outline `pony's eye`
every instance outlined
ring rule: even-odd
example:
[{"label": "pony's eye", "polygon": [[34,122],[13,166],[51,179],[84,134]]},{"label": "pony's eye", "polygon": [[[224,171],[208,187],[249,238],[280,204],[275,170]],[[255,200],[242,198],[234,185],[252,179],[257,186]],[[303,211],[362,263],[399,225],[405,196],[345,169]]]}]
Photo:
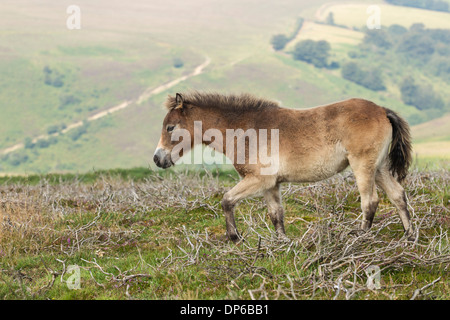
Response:
[{"label": "pony's eye", "polygon": [[175,126],[168,126],[167,128],[167,132],[172,132],[174,130]]}]

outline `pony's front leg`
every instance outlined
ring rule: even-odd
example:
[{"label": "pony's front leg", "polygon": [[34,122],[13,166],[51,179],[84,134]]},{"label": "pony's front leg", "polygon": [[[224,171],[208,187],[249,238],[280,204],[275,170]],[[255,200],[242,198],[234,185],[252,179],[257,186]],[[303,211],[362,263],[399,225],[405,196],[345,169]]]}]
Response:
[{"label": "pony's front leg", "polygon": [[234,242],[238,242],[240,237],[236,226],[234,214],[234,208],[239,201],[247,197],[260,194],[269,189],[274,187],[276,183],[276,178],[269,176],[247,176],[234,187],[224,195],[222,202],[222,209],[223,207],[226,222],[227,238]]}]

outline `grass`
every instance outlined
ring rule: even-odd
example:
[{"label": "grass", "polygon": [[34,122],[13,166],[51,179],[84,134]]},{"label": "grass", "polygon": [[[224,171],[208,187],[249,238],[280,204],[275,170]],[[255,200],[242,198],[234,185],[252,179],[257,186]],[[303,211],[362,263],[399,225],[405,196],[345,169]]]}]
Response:
[{"label": "grass", "polygon": [[[286,211],[285,222],[289,241],[277,241],[263,201],[259,199],[249,199],[242,202],[236,210],[237,226],[246,241],[236,245],[225,240],[225,225],[220,203],[223,193],[238,181],[236,173],[226,171],[153,171],[142,168],[96,172],[83,175],[58,175],[6,178],[1,180],[0,237],[0,298],[6,299],[282,299],[446,299],[450,297],[448,271],[450,256],[448,244],[450,197],[448,192],[449,174],[445,168],[413,170],[405,183],[414,224],[420,235],[416,242],[406,242],[402,236],[401,223],[391,203],[382,194],[377,216],[370,232],[362,234],[355,232],[359,226],[359,198],[353,177],[349,172],[325,181],[312,184],[286,184],[283,188],[283,200]],[[371,264],[381,267],[381,289],[368,290],[366,270]],[[68,269],[70,265],[79,267],[81,281],[79,290],[69,289],[74,273]]]},{"label": "grass", "polygon": [[450,123],[450,113],[440,118],[429,121],[412,127],[411,129],[413,137],[416,142],[427,142],[450,141],[450,133],[449,129]]},{"label": "grass", "polygon": [[429,141],[431,142],[415,143],[413,146],[413,152],[422,158],[445,158],[450,159],[450,141]]},{"label": "grass", "polygon": [[[134,30],[129,26],[136,26],[136,21],[118,27],[114,20],[108,21],[109,15],[98,14],[111,6],[106,1],[90,4],[83,0],[79,4],[83,9],[84,23],[81,30],[72,32],[65,27],[66,8],[64,4],[55,5],[52,1],[45,0],[39,5],[33,4],[30,0],[26,6],[18,6],[14,1],[4,1],[0,6],[0,15],[6,26],[0,33],[1,44],[0,51],[0,72],[3,76],[0,80],[0,102],[3,116],[0,120],[0,149],[22,142],[27,137],[43,135],[50,126],[70,125],[106,108],[119,104],[127,99],[136,97],[149,87],[155,86],[177,77],[200,63],[204,59],[202,55],[189,48],[161,42],[154,39],[148,39],[148,31],[141,27]],[[184,68],[173,68],[173,60],[176,56],[184,61]],[[59,86],[49,84],[46,78],[62,80]],[[129,13],[124,13],[129,19],[133,19]],[[46,76],[45,68],[51,72]]]},{"label": "grass", "polygon": [[[271,35],[279,33],[291,33],[296,20],[312,7],[308,1],[285,1],[282,6],[270,1],[255,7],[252,1],[228,1],[219,8],[201,0],[174,5],[170,3],[159,4],[138,0],[130,4],[110,3],[104,0],[93,3],[85,0],[78,3],[83,13],[82,29],[78,31],[68,31],[63,22],[65,7],[46,0],[38,5],[26,0],[27,6],[17,6],[14,1],[7,0],[0,4],[3,19],[8,27],[0,31],[0,71],[4,76],[0,81],[0,102],[3,116],[0,120],[0,149],[10,147],[29,138],[45,134],[50,127],[66,125],[82,120],[104,109],[138,97],[148,88],[155,87],[190,72],[208,56],[212,61],[203,74],[180,83],[168,92],[162,92],[139,105],[135,104],[112,115],[91,123],[85,134],[75,141],[68,135],[59,136],[57,142],[46,148],[19,151],[18,157],[28,160],[19,163],[3,156],[0,160],[0,172],[23,174],[51,172],[83,172],[94,169],[129,168],[148,165],[158,140],[165,111],[162,106],[167,95],[188,90],[216,91],[225,93],[248,92],[282,102],[285,106],[294,108],[311,107],[353,97],[362,97],[398,111],[408,119],[420,119],[423,112],[402,103],[398,93],[389,90],[380,93],[371,91],[341,78],[339,69],[331,71],[315,68],[305,63],[293,60],[290,54],[273,52],[270,43]],[[315,27],[301,31],[298,37],[323,38],[332,42],[332,61],[342,63],[348,60],[348,52],[354,49],[361,36],[357,31],[314,23],[308,20],[305,25]],[[64,87],[54,87],[45,84],[44,66],[63,75]],[[185,63],[181,69],[173,67],[173,58],[180,58]],[[317,1],[313,6],[319,6],[327,1]],[[442,84],[439,88],[445,91],[448,85]],[[172,17],[182,17],[175,24]]]},{"label": "grass", "polygon": [[292,49],[295,43],[304,40],[309,39],[317,41],[318,40],[325,40],[329,42],[332,46],[336,44],[348,44],[356,46],[361,42],[364,36],[362,32],[357,31],[340,27],[323,24],[316,23],[312,22],[306,22],[301,31],[296,38],[292,41],[287,49]]},{"label": "grass", "polygon": [[[428,28],[450,28],[449,13],[426,10],[380,3],[381,4],[376,4],[380,9],[381,26],[389,26],[393,24],[398,24],[408,28],[415,23],[422,23]],[[359,28],[365,27],[367,20],[373,13],[373,11],[369,15],[366,11],[370,4],[346,3],[341,4],[333,4],[326,7],[321,13],[319,19],[323,22],[331,11],[334,15],[334,20],[336,24]]]}]

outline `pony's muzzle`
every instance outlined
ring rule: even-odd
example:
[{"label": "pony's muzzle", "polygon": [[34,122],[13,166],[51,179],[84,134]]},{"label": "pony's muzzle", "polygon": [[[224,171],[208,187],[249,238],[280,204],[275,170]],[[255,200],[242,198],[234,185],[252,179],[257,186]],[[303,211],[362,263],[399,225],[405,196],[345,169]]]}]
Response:
[{"label": "pony's muzzle", "polygon": [[153,159],[153,160],[158,167],[165,169],[173,165],[173,163],[171,159],[170,153],[166,152],[164,149],[160,148],[158,148],[155,152]]}]

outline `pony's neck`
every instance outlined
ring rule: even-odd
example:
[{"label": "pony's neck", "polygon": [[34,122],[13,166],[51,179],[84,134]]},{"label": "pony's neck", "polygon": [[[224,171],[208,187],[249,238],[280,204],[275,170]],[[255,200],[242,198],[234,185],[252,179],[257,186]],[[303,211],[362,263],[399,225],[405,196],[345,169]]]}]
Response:
[{"label": "pony's neck", "polygon": [[193,112],[192,116],[194,128],[194,144],[201,144],[207,145],[225,154],[226,154],[226,129],[231,129],[228,119],[218,112],[215,112],[212,107],[211,109],[207,110],[198,109]]}]

